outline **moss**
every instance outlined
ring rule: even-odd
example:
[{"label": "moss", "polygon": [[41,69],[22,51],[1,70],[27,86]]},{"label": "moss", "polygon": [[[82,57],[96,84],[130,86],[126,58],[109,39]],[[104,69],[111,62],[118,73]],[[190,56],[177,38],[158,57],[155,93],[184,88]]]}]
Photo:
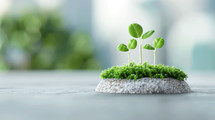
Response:
[{"label": "moss", "polygon": [[132,62],[128,66],[127,64],[123,66],[114,66],[103,71],[102,72],[100,75],[101,78],[104,79],[108,78],[125,79],[136,80],[140,78],[146,77],[155,78],[162,78],[160,79],[169,78],[173,78],[175,79],[184,81],[185,80],[188,78],[187,74],[186,74],[181,70],[178,68],[173,67],[165,66],[161,64],[155,65],[151,65],[147,62],[146,62],[142,64],[138,65]]}]

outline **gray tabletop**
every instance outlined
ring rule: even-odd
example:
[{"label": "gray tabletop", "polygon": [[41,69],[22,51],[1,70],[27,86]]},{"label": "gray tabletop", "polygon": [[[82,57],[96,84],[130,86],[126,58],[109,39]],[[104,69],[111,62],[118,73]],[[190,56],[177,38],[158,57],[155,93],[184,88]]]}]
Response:
[{"label": "gray tabletop", "polygon": [[212,72],[203,73],[199,72],[190,73],[187,82],[191,86],[192,92],[187,94],[167,95],[135,95],[109,94],[95,93],[94,89],[101,79],[99,77],[99,71],[50,71],[52,72],[44,71],[34,71],[30,72],[24,71],[16,72],[0,72],[0,119],[3,120],[115,120],[113,119],[122,120],[176,120],[215,120],[215,74]]}]

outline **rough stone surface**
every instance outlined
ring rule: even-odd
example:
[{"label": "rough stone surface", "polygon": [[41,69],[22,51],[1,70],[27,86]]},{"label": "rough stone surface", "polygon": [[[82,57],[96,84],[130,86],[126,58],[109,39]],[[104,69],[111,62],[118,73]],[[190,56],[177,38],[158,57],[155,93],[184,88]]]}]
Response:
[{"label": "rough stone surface", "polygon": [[183,93],[187,93],[191,91],[191,90],[188,84],[184,81],[178,80],[171,78],[164,78],[163,80],[158,78],[143,78],[139,79],[135,80],[137,81],[132,80],[128,80],[124,79],[121,80],[117,79],[105,79],[101,81],[98,85],[95,90],[96,92],[111,93],[118,93],[137,94],[172,94]]}]

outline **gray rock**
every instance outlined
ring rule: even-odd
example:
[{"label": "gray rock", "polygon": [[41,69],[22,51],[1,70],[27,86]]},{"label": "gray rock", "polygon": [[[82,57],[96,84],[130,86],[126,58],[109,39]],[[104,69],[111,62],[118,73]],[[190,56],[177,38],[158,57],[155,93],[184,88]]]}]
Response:
[{"label": "gray rock", "polygon": [[158,78],[142,78],[140,79],[135,80],[137,81],[132,80],[122,79],[121,80],[117,79],[105,79],[101,81],[98,85],[95,90],[96,92],[111,93],[119,93],[136,94],[170,94],[183,93],[187,93],[191,91],[191,90],[188,84],[184,81],[179,80],[171,78],[164,78],[163,80]]}]

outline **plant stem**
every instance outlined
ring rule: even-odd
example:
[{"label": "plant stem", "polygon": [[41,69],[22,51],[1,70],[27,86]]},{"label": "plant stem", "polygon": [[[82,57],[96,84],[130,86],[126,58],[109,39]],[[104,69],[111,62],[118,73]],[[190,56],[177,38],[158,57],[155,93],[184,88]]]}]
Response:
[{"label": "plant stem", "polygon": [[156,49],[152,52],[154,52],[154,67],[156,63]]},{"label": "plant stem", "polygon": [[142,64],[142,39],[140,39],[139,52],[139,58],[140,56],[139,60],[140,58],[140,64]]},{"label": "plant stem", "polygon": [[128,66],[130,62],[130,50],[128,50]]}]

